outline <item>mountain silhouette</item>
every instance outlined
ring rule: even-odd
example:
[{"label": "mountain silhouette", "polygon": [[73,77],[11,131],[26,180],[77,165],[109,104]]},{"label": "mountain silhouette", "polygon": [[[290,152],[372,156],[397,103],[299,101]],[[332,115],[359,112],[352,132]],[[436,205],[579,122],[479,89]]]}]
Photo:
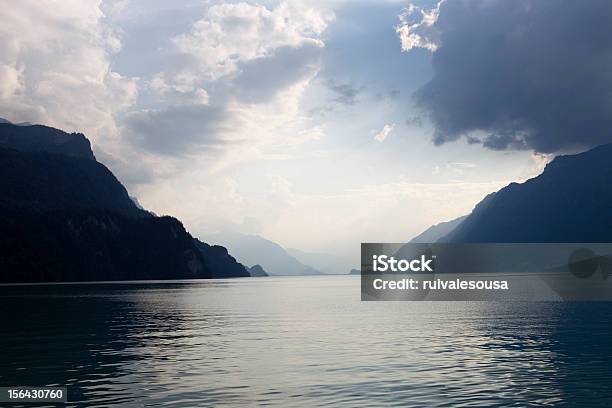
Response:
[{"label": "mountain silhouette", "polygon": [[217,243],[227,247],[238,260],[240,262],[246,265],[260,264],[269,275],[321,275],[320,271],[308,265],[302,263],[292,256],[282,247],[276,243],[259,236],[231,232],[233,233],[220,233],[206,236],[206,241]]},{"label": "mountain silhouette", "polygon": [[15,125],[0,120],[0,271],[0,282],[46,282],[205,278],[249,276],[248,271],[221,247],[211,247],[194,239],[185,229],[179,220],[172,217],[158,217],[136,206],[125,188],[107,168],[96,160],[88,140],[81,134],[69,134],[57,129],[40,125]]},{"label": "mountain silhouette", "polygon": [[9,148],[18,150],[24,152],[40,152],[55,153],[73,157],[80,157],[95,160],[95,158],[89,141],[82,133],[75,133],[69,134],[58,129],[41,125],[30,125],[26,123],[14,124],[0,118],[0,148]]},{"label": "mountain silhouette", "polygon": [[211,270],[214,278],[248,277],[251,276],[250,271],[244,266],[236,261],[234,257],[230,255],[225,247],[217,245],[210,245],[195,239],[196,247],[200,250],[204,257],[207,265]]},{"label": "mountain silhouette", "polygon": [[[43,152],[29,153],[0,147],[0,192],[0,211],[28,211],[39,212],[68,209],[105,209],[136,217],[149,215],[138,208],[130,198],[126,189],[105,166],[92,159]],[[0,136],[2,129],[0,125]]]},{"label": "mountain silhouette", "polygon": [[439,240],[439,242],[482,242],[517,243],[598,242],[612,242],[612,144],[606,144],[582,153],[573,155],[558,156],[547,165],[542,174],[523,183],[512,183],[495,193],[490,194],[475,207],[471,214],[453,230]]},{"label": "mountain silhouette", "polygon": [[409,243],[433,243],[437,241],[441,238],[445,236],[456,228],[462,222],[468,217],[466,216],[462,216],[452,220],[444,222],[439,223],[428,228],[424,231],[410,240]]},{"label": "mountain silhouette", "polygon": [[261,265],[257,264],[255,265],[254,265],[249,268],[249,272],[252,277],[264,277],[269,276],[267,272],[265,272],[265,271]]}]

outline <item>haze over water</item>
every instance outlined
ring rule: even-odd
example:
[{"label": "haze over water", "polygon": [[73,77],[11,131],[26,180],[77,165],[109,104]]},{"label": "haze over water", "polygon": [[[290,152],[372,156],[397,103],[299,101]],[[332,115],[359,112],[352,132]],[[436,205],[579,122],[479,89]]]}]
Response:
[{"label": "haze over water", "polygon": [[603,303],[390,302],[360,302],[359,276],[325,276],[317,277],[285,277],[202,281],[26,286],[0,286],[0,304],[4,317],[0,330],[0,384],[30,386],[55,385],[68,386],[70,406],[204,406],[233,405],[324,406],[520,406],[531,405],[612,406],[612,352],[610,348],[612,304]]}]

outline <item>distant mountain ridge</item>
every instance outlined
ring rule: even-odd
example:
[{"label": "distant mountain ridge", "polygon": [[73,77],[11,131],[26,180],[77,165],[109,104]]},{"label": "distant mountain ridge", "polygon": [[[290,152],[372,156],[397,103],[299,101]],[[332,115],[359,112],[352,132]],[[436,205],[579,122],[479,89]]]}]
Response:
[{"label": "distant mountain ridge", "polygon": [[177,219],[170,217],[158,217],[139,208],[129,196],[125,188],[106,167],[96,161],[89,142],[82,134],[69,134],[47,126],[19,126],[4,122],[0,126],[0,259],[0,282],[41,282],[205,278],[250,276],[246,268],[229,255],[225,248],[205,244],[195,240]]},{"label": "distant mountain ridge", "polygon": [[308,252],[293,248],[285,248],[285,250],[288,254],[296,259],[303,264],[308,265],[325,274],[345,274],[352,266],[349,262],[335,255],[324,253]]},{"label": "distant mountain ridge", "polygon": [[521,243],[538,242],[612,242],[612,144],[606,144],[575,155],[558,156],[547,165],[542,174],[521,184],[513,183],[486,197],[475,207],[471,214],[454,229],[439,240],[439,242],[495,242],[506,243],[517,242]]},{"label": "distant mountain ridge", "polygon": [[242,264],[249,265],[260,264],[269,275],[318,275],[322,273],[311,266],[303,264],[294,257],[287,253],[287,251],[279,245],[271,241],[256,235],[252,235],[236,233],[217,233],[205,237],[207,241],[219,244],[227,247],[230,251]]}]

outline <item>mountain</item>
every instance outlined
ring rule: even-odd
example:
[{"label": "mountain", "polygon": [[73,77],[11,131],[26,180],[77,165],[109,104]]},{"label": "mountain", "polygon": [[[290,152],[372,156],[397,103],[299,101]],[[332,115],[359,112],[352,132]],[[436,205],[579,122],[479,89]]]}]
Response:
[{"label": "mountain", "polygon": [[344,274],[346,270],[350,269],[351,265],[350,262],[344,260],[334,255],[325,253],[311,253],[292,248],[286,248],[286,252],[303,264],[309,265],[321,272],[325,274]]},{"label": "mountain", "polygon": [[12,124],[18,126],[32,126],[33,124],[29,122],[25,122],[13,123],[3,118],[0,118],[0,123],[5,123]]},{"label": "mountain", "polygon": [[234,257],[230,255],[225,247],[217,245],[210,245],[195,239],[194,242],[204,257],[206,264],[211,271],[213,278],[249,277],[252,276],[247,268],[236,261]]},{"label": "mountain", "polygon": [[265,271],[261,265],[257,264],[258,265],[253,265],[252,267],[248,268],[249,272],[252,277],[263,277],[270,276]]},{"label": "mountain", "polygon": [[[0,212],[21,211],[41,212],[68,209],[100,209],[109,210],[135,217],[149,215],[138,208],[130,198],[126,189],[105,166],[92,159],[42,152],[27,152],[0,147],[0,193]],[[4,139],[2,131],[5,125],[0,124],[0,140]],[[26,126],[17,128],[27,130]]]},{"label": "mountain", "polygon": [[351,269],[349,273],[349,275],[361,275],[361,270],[359,269]]},{"label": "mountain", "polygon": [[6,121],[0,124],[0,148],[6,148],[15,149],[24,152],[39,152],[54,153],[73,157],[77,157],[95,160],[89,140],[82,133],[73,133],[69,134],[58,129],[42,125],[14,124]]},{"label": "mountain", "polygon": [[322,273],[308,265],[303,264],[287,253],[287,251],[279,245],[271,241],[256,235],[251,235],[236,233],[221,233],[207,236],[206,237],[207,241],[216,243],[227,247],[240,263],[247,265],[260,264],[269,275],[317,275]]},{"label": "mountain", "polygon": [[222,249],[200,250],[191,236],[177,219],[170,217],[157,217],[139,208],[130,198],[125,188],[105,166],[95,160],[88,140],[82,134],[70,134],[45,126],[19,126],[8,123],[0,123],[0,261],[0,282],[30,282],[210,278],[239,271],[239,276],[248,276],[245,269]]},{"label": "mountain", "polygon": [[441,238],[445,236],[452,231],[462,222],[468,217],[466,216],[462,216],[452,220],[434,225],[430,227],[409,241],[409,242],[414,243],[433,243],[437,241]]},{"label": "mountain", "polygon": [[192,239],[179,221],[171,217],[156,217],[134,218],[110,211],[98,210],[70,210],[39,213],[5,214],[0,215],[0,232],[4,238],[0,242],[0,282],[42,282],[89,281],[212,278],[212,274],[205,262],[203,256],[193,244]]},{"label": "mountain", "polygon": [[607,144],[579,154],[562,156],[557,157],[547,165],[542,174],[521,184],[513,183],[488,196],[475,207],[471,214],[452,231],[440,239],[440,242],[550,242],[612,242],[612,144]]}]

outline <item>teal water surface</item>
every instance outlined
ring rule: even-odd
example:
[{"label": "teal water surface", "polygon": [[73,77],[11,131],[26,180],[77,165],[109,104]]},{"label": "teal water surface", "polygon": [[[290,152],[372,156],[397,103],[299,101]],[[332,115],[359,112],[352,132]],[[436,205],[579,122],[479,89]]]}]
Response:
[{"label": "teal water surface", "polygon": [[28,386],[59,385],[68,387],[69,406],[243,406],[258,405],[293,406],[518,406],[535,405],[612,407],[612,304],[601,303],[386,302],[360,302],[359,276],[325,276],[313,277],[243,278],[234,280],[53,285],[0,287],[0,306],[3,317],[0,329],[0,386]]}]

